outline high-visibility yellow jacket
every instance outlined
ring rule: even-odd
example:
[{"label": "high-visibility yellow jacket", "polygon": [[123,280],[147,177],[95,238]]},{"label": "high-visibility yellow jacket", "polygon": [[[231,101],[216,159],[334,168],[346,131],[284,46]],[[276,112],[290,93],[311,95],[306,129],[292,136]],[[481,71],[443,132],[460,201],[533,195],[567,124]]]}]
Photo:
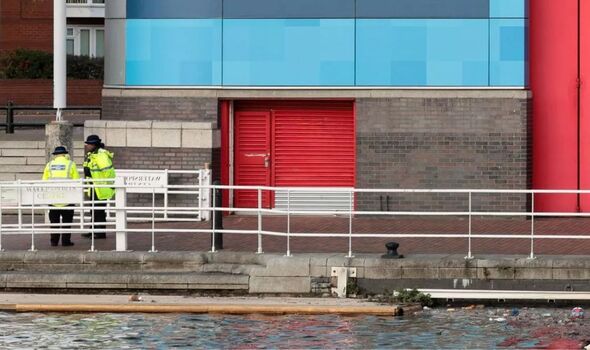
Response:
[{"label": "high-visibility yellow jacket", "polygon": [[[42,179],[45,180],[62,180],[73,179],[71,180],[79,179],[79,174],[75,162],[69,159],[69,156],[65,155],[57,155],[54,159],[47,163],[46,167],[45,167]],[[54,206],[65,206],[68,204],[54,204]]]},{"label": "high-visibility yellow jacket", "polygon": [[[92,182],[96,185],[114,185],[115,171],[112,161],[114,154],[102,148],[100,148],[95,151],[87,153],[83,167],[88,168]],[[115,189],[110,187],[95,187],[96,197],[101,200],[109,200],[115,195]]]}]

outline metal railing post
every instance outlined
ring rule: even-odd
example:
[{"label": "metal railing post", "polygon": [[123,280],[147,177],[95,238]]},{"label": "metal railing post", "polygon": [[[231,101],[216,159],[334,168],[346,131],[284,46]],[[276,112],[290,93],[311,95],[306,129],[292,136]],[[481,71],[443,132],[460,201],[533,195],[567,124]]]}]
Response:
[{"label": "metal railing post", "polygon": [[287,190],[287,251],[286,256],[289,257],[291,256],[290,247],[290,200],[290,190]]},{"label": "metal railing post", "polygon": [[127,251],[128,248],[127,243],[127,210],[126,189],[124,186],[124,179],[119,177],[120,178],[115,178],[115,182],[116,194],[115,193],[116,217],[115,221],[116,223],[116,251]]},{"label": "metal railing post", "polygon": [[151,235],[151,250],[148,252],[158,252],[155,248],[155,187],[152,187],[152,216]]},{"label": "metal railing post", "polygon": [[535,193],[531,191],[531,250],[530,254],[529,259],[535,259],[534,252],[534,211],[535,213],[534,206],[534,199]]},{"label": "metal railing post", "polygon": [[[211,227],[212,228],[211,235],[211,252],[214,253],[216,252],[215,238],[216,222],[216,197],[217,196],[213,195],[212,202],[211,210],[212,212],[211,217],[212,215],[211,222],[212,220]],[[215,191],[215,187],[213,186],[210,191],[216,192]],[[202,188],[201,190],[201,194],[204,192]],[[199,201],[201,201],[201,198],[199,198]]]},{"label": "metal railing post", "polygon": [[17,189],[17,202],[18,208],[17,212],[18,220],[18,230],[22,230],[23,219],[22,212],[22,194],[21,181],[20,179],[16,181],[18,186]]},{"label": "metal railing post", "polygon": [[[31,246],[30,251],[35,251],[35,214],[34,210],[35,206],[35,197],[33,194],[32,198],[31,213]],[[33,192],[34,194],[34,190],[33,188]]]},{"label": "metal railing post", "polygon": [[468,255],[464,258],[469,259],[473,259],[472,252],[472,192],[469,192],[468,205],[469,206],[468,211]]},{"label": "metal railing post", "polygon": [[91,251],[95,251],[95,206],[94,193],[95,195],[94,185],[90,185],[92,186],[89,186],[89,190],[91,201]]},{"label": "metal railing post", "polygon": [[262,248],[262,191],[259,187],[257,194],[258,200],[258,245],[257,254],[261,254],[263,253]]},{"label": "metal railing post", "polygon": [[13,134],[14,132],[14,112],[13,105],[14,105],[12,101],[7,102],[6,113],[6,133],[9,134]]},{"label": "metal railing post", "polygon": [[2,227],[3,223],[2,221],[3,209],[2,211],[3,203],[3,189],[1,185],[0,187],[0,252],[3,251],[2,244],[2,237],[3,231]]},{"label": "metal railing post", "polygon": [[212,224],[212,237],[211,235],[212,243],[212,252],[223,249],[223,232],[217,232],[217,230],[223,230],[223,210],[219,209],[223,207],[222,194],[221,190],[216,186],[220,186],[220,182],[217,180],[213,182],[212,194],[213,198],[212,201],[213,205]]},{"label": "metal railing post", "polygon": [[[166,187],[164,195],[164,218],[167,219],[168,219],[168,195],[169,189],[170,188]],[[166,178],[166,184],[170,183],[169,182],[169,178],[168,169],[164,169],[164,174]]]},{"label": "metal railing post", "polygon": [[352,230],[353,210],[353,190],[351,189],[349,193],[349,249],[348,254],[346,257],[350,258],[354,257],[352,254]]}]

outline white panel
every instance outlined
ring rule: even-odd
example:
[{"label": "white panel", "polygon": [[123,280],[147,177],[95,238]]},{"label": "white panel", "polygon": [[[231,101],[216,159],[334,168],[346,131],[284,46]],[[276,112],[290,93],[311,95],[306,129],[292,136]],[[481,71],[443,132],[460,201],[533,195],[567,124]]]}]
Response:
[{"label": "white panel", "polygon": [[[307,191],[291,191],[290,196],[290,210],[328,211],[339,211],[348,212],[350,209],[350,195],[347,188],[343,188],[343,191],[331,191],[327,192]],[[276,191],[275,198],[275,206],[277,209],[286,210],[288,206],[287,201],[288,195],[287,191]]]}]

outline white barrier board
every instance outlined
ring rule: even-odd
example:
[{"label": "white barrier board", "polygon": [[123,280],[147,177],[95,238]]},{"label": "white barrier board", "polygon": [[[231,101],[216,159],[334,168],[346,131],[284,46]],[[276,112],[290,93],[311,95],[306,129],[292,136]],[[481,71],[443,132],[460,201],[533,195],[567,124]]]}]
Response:
[{"label": "white barrier board", "polygon": [[143,170],[139,171],[123,170],[116,170],[116,174],[117,178],[123,178],[125,186],[131,186],[127,188],[127,193],[165,193],[167,189],[164,187],[168,185],[168,179],[167,172],[162,170]]},{"label": "white barrier board", "polygon": [[[78,187],[72,186],[65,183],[58,185],[60,186],[43,187],[41,186],[37,187],[33,184],[21,188],[21,205],[41,205],[64,204],[75,204],[80,203],[83,199],[83,190],[77,181],[76,183]],[[45,184],[51,183],[49,181],[42,184]]]}]

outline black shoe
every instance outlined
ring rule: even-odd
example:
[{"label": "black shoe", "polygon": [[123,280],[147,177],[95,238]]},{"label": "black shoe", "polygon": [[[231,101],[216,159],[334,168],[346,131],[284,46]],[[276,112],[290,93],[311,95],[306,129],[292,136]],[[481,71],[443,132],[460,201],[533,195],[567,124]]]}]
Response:
[{"label": "black shoe", "polygon": [[80,235],[84,238],[91,238],[92,234],[90,233],[84,233]]},{"label": "black shoe", "polygon": [[51,242],[51,246],[53,247],[58,246],[58,243],[57,242],[53,243],[55,242]]},{"label": "black shoe", "polygon": [[95,237],[93,238],[98,239],[104,239],[108,238],[106,236],[106,234],[95,234]]},{"label": "black shoe", "polygon": [[62,245],[63,246],[65,247],[74,246],[74,243],[72,242],[63,242]]}]

